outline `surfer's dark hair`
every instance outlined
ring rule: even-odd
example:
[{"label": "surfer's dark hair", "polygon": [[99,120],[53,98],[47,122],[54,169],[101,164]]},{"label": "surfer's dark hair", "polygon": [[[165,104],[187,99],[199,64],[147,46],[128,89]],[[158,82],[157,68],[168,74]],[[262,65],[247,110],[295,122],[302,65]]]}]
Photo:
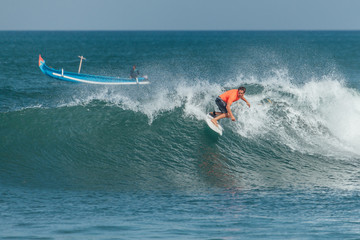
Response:
[{"label": "surfer's dark hair", "polygon": [[245,94],[246,90],[246,88],[242,86],[238,88],[238,91],[242,90]]}]

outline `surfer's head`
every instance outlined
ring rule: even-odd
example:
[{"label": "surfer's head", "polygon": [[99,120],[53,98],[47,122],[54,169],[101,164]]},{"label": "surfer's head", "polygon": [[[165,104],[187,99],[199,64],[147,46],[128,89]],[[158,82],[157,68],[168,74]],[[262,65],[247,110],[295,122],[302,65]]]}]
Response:
[{"label": "surfer's head", "polygon": [[239,92],[240,90],[243,91],[245,93],[246,92],[246,88],[242,86],[238,88]]},{"label": "surfer's head", "polygon": [[240,96],[245,94],[246,90],[246,88],[242,86],[238,88],[238,95]]}]

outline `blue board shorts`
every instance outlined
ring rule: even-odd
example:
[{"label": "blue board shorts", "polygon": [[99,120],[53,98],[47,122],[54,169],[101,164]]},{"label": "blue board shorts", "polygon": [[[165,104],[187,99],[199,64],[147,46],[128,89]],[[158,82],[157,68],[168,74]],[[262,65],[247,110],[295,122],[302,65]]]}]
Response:
[{"label": "blue board shorts", "polygon": [[216,104],[221,112],[222,113],[228,113],[227,109],[226,108],[227,105],[226,102],[225,102],[219,97],[217,97],[215,101]]}]

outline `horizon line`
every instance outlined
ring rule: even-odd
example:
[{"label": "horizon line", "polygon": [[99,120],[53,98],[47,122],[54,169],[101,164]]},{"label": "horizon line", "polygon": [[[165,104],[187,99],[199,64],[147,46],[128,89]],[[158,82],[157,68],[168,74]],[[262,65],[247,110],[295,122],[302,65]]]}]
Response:
[{"label": "horizon line", "polygon": [[22,32],[28,31],[37,32],[46,32],[44,31],[51,32],[57,32],[55,31],[62,32],[74,32],[78,31],[87,32],[92,32],[90,31],[97,32],[242,32],[249,31],[247,32],[266,31],[284,31],[282,32],[290,31],[288,32],[297,31],[309,31],[307,32],[316,31],[360,31],[360,29],[224,29],[220,30],[212,29],[175,29],[177,30],[171,29],[158,29],[144,30],[146,29],[140,30],[124,30],[126,29],[120,30],[105,30],[95,29],[91,30],[81,29],[71,29],[73,30],[65,29],[28,29],[24,30],[18,29],[0,29],[0,32],[6,32],[4,31],[13,32],[17,32],[15,31]]}]

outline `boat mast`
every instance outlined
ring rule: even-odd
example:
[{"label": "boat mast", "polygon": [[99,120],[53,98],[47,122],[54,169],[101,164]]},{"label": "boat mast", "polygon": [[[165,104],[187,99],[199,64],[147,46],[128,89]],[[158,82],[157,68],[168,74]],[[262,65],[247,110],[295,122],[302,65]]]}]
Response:
[{"label": "boat mast", "polygon": [[80,73],[82,64],[82,60],[84,59],[85,60],[87,59],[82,56],[78,56],[80,59],[80,63],[78,73]]}]

